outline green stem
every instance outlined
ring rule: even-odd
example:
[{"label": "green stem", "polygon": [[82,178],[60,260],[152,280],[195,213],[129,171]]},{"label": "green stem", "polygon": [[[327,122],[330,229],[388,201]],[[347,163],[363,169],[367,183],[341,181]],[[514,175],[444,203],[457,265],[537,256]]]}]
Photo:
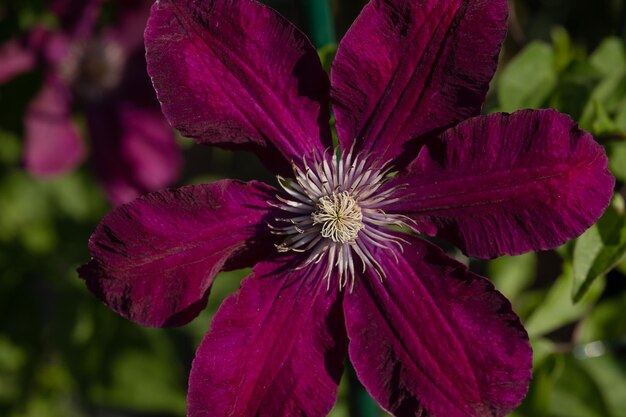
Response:
[{"label": "green stem", "polygon": [[316,49],[336,42],[336,37],[331,9],[329,0],[300,0],[300,4],[303,12],[307,32]]},{"label": "green stem", "polygon": [[349,392],[348,396],[350,416],[357,417],[379,417],[380,415],[379,411],[380,409],[376,402],[370,396],[357,378],[353,369],[351,366],[348,372],[349,380]]}]

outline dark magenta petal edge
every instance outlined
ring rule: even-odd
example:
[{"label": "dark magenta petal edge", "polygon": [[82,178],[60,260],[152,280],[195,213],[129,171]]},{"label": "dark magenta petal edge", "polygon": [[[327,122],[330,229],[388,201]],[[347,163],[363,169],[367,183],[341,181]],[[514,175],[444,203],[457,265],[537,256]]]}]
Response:
[{"label": "dark magenta petal edge", "polygon": [[526,394],[531,375],[532,354],[527,334],[505,297],[500,294],[487,279],[470,272],[466,267],[448,257],[437,247],[417,237],[404,235],[408,242],[396,261],[390,250],[371,249],[387,275],[382,282],[375,273],[368,273],[358,278],[353,291],[344,296],[344,311],[349,342],[349,354],[359,379],[378,403],[396,417],[430,416],[437,417],[502,417],[518,405]]},{"label": "dark magenta petal edge", "polygon": [[416,221],[416,229],[427,234],[440,236],[459,246],[468,256],[490,258],[506,254],[513,255],[531,251],[551,249],[581,234],[599,218],[612,198],[615,179],[608,170],[608,160],[602,147],[586,132],[580,129],[570,117],[553,110],[524,110],[509,114],[499,113],[470,119],[443,133],[440,138],[430,141],[421,151],[418,157],[403,174],[397,176],[391,185],[402,183],[408,185],[405,198],[389,207],[389,211],[406,214]]},{"label": "dark magenta petal edge", "polygon": [[226,299],[214,317],[209,331],[200,345],[193,363],[189,382],[188,405],[188,417],[220,417],[228,415],[242,417],[322,417],[327,415],[336,400],[338,384],[342,373],[347,346],[339,292],[337,288],[327,291],[322,268],[318,267],[290,271],[284,268],[284,259],[257,264],[251,275],[242,282],[241,289]]},{"label": "dark magenta petal edge", "polygon": [[[149,326],[165,326],[182,325],[194,318],[205,305],[210,288],[215,276],[230,258],[237,255],[241,266],[252,266],[265,252],[265,246],[273,247],[266,234],[265,219],[271,209],[266,203],[275,193],[274,188],[258,182],[247,183],[231,180],[223,180],[206,185],[189,186],[147,194],[110,212],[99,224],[89,241],[89,249],[92,259],[79,269],[79,274],[86,282],[89,289],[110,308],[130,320]],[[246,264],[240,256],[247,253]]]}]

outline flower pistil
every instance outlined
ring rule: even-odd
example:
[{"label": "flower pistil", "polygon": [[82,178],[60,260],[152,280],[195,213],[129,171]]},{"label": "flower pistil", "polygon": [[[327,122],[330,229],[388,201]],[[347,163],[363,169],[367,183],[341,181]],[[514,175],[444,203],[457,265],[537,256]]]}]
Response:
[{"label": "flower pistil", "polygon": [[368,248],[367,242],[380,248],[392,251],[395,257],[395,249],[402,251],[405,240],[389,232],[391,226],[405,227],[407,218],[401,215],[389,215],[383,210],[384,206],[397,202],[400,198],[397,192],[402,186],[385,188],[391,169],[385,165],[374,169],[369,156],[361,157],[349,153],[316,161],[310,166],[304,158],[302,168],[294,164],[294,180],[278,177],[279,183],[288,196],[276,196],[280,203],[273,205],[288,213],[290,217],[274,219],[283,225],[269,225],[273,233],[287,236],[277,247],[280,252],[294,251],[308,254],[299,267],[303,268],[313,263],[326,262],[325,277],[328,286],[336,270],[340,288],[346,287],[349,281],[352,289],[355,277],[355,259],[361,260],[363,273],[369,267],[383,280],[385,273]]},{"label": "flower pistil", "polygon": [[355,241],[360,230],[364,228],[362,212],[356,200],[346,191],[338,193],[334,193],[321,197],[316,206],[317,210],[312,214],[313,224],[320,224],[322,227],[320,234],[325,238],[329,238],[334,242],[346,243]]}]

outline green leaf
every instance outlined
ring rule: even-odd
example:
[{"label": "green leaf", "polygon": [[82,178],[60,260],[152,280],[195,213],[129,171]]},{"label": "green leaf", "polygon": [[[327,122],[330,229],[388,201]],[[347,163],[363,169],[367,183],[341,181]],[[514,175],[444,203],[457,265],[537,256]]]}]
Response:
[{"label": "green leaf", "polygon": [[608,142],[605,146],[609,160],[609,168],[615,177],[623,182],[626,182],[626,140],[621,141],[612,141]]},{"label": "green leaf", "polygon": [[557,349],[556,344],[550,340],[546,338],[538,338],[531,340],[532,349],[533,353],[533,369],[537,370],[541,368],[545,368],[546,362],[550,359]]},{"label": "green leaf", "polygon": [[610,411],[608,415],[615,417],[626,417],[626,362],[623,357],[620,358],[611,354],[607,354],[596,358],[580,361],[581,367],[585,369],[590,376],[595,380]]},{"label": "green leaf", "polygon": [[349,373],[349,367],[345,367],[344,371],[339,383],[337,398],[335,405],[330,412],[327,417],[351,417],[349,403],[349,396],[351,387],[350,382]]},{"label": "green leaf", "polygon": [[605,274],[619,263],[626,255],[626,216],[624,208],[624,200],[618,193],[599,221],[576,240],[573,258],[573,268],[574,276],[572,290],[572,297],[574,301],[579,301],[591,284],[599,277]]},{"label": "green leaf", "polygon": [[610,115],[619,113],[626,93],[626,74],[621,73],[616,76],[606,78],[595,87],[588,102],[585,106],[579,121],[581,126],[585,129],[590,130],[596,135],[619,133],[619,129],[616,123],[612,119]]},{"label": "green leaf", "polygon": [[586,294],[582,297],[578,303],[574,303],[571,298],[571,288],[573,280],[573,270],[570,263],[564,261],[562,274],[554,283],[543,300],[530,316],[526,322],[526,328],[531,338],[539,337],[577,320],[587,313],[600,296],[604,288],[605,284],[604,280],[598,279],[593,282]]},{"label": "green leaf", "polygon": [[58,177],[51,181],[47,181],[45,190],[50,202],[59,209],[61,213],[66,214],[76,221],[97,220],[101,218],[106,212],[109,207],[99,186],[92,180],[86,176],[80,171],[74,171]]},{"label": "green leaf", "polygon": [[19,161],[21,153],[21,145],[19,137],[13,133],[4,130],[0,130],[0,162],[4,163],[8,165],[17,165]]},{"label": "green leaf", "polygon": [[550,368],[545,369],[543,368],[533,373],[533,382],[529,392],[532,415],[537,417],[544,416],[548,417],[549,415],[551,403],[551,395],[554,383]]},{"label": "green leaf", "polygon": [[533,366],[533,378],[531,381],[528,393],[522,404],[516,411],[516,415],[527,417],[551,417],[552,393],[555,380],[562,371],[563,363],[562,359],[560,355],[551,354],[542,361],[540,366]]},{"label": "green leaf", "polygon": [[603,340],[605,341],[618,340],[626,335],[626,316],[624,313],[624,307],[626,304],[626,291],[618,297],[611,297],[599,303],[579,325],[576,330],[575,335],[577,343],[588,343]]},{"label": "green leaf", "polygon": [[[598,117],[598,102],[601,106],[601,109],[610,115],[617,114],[618,127],[626,128],[626,53],[623,42],[618,38],[609,38],[604,40],[589,58],[589,62],[598,72],[601,76],[602,80],[594,90],[580,120],[580,125],[586,129],[591,129],[594,123],[594,119]],[[605,132],[593,131],[597,134]]]},{"label": "green leaf", "polygon": [[545,298],[547,293],[547,289],[528,289],[512,300],[513,306],[515,311],[524,323],[533,315],[535,311],[542,303]]},{"label": "green leaf", "polygon": [[560,71],[558,84],[551,95],[549,102],[550,106],[558,109],[570,115],[576,119],[580,118],[588,104],[589,98],[602,77],[596,68],[584,60],[576,60],[570,62],[567,68]]},{"label": "green leaf", "polygon": [[194,347],[199,345],[207,330],[210,321],[224,300],[238,289],[242,280],[251,273],[251,269],[245,267],[245,269],[223,272],[219,273],[214,282],[211,289],[211,295],[206,309],[201,313],[199,317],[192,321],[183,328],[194,340]]},{"label": "green leaf", "polygon": [[593,134],[597,136],[603,136],[610,135],[619,134],[619,129],[613,120],[612,120],[604,106],[599,100],[591,100],[594,107],[594,116],[595,116],[590,129]]},{"label": "green leaf", "polygon": [[575,241],[574,240],[570,240],[562,245],[555,249],[554,250],[563,260],[572,262],[571,261],[573,256],[574,245]]},{"label": "green leaf", "polygon": [[602,42],[591,55],[589,60],[604,76],[610,76],[620,72],[626,71],[626,54],[622,40],[616,37],[612,37],[604,39]]},{"label": "green leaf", "polygon": [[536,41],[531,43],[514,58],[502,72],[498,81],[498,97],[501,110],[509,112],[523,108],[529,108],[540,107],[547,99],[557,84],[557,75],[554,65],[554,54],[551,46],[542,42]]},{"label": "green leaf", "polygon": [[51,252],[57,245],[58,241],[58,237],[52,224],[44,221],[37,221],[30,224],[21,231],[20,239],[23,246],[32,253],[42,253]]},{"label": "green leaf", "polygon": [[47,201],[45,193],[45,184],[32,179],[22,172],[16,171],[8,173],[0,178],[0,214],[0,241],[8,242],[14,240],[18,240],[30,251],[41,253],[54,249],[58,238],[52,224],[52,211]]},{"label": "green leaf", "polygon": [[[622,114],[626,111],[626,55],[622,41],[616,38],[610,38],[601,44],[591,56],[589,62],[601,77],[600,82],[594,89],[579,121],[581,126],[595,134],[603,134],[618,133],[620,125],[624,125],[626,115]],[[615,116],[621,123],[616,123],[611,119]]]},{"label": "green leaf", "polygon": [[615,268],[619,271],[624,275],[626,275],[626,260],[623,261]]},{"label": "green leaf", "polygon": [[571,39],[566,29],[560,26],[557,26],[551,32],[551,36],[554,47],[554,65],[557,71],[560,72],[566,68],[572,61],[574,57],[574,51],[572,47]]},{"label": "green leaf", "polygon": [[491,278],[498,290],[504,294],[507,298],[512,299],[534,282],[537,259],[536,253],[529,253],[523,255],[514,257],[504,256],[489,262],[487,269],[487,276]]},{"label": "green leaf", "polygon": [[621,101],[619,105],[617,107],[615,116],[614,121],[616,125],[622,132],[626,132],[626,96],[624,96]]},{"label": "green leaf", "polygon": [[185,396],[182,385],[178,383],[179,376],[174,372],[171,365],[176,359],[143,349],[129,349],[116,359],[111,374],[112,380],[109,386],[95,388],[92,394],[97,404],[119,407],[144,412],[166,412],[183,415],[185,407]]},{"label": "green leaf", "polygon": [[336,43],[333,43],[325,45],[317,50],[319,56],[323,67],[325,71],[329,74],[330,72],[332,62],[336,54],[338,46]]},{"label": "green leaf", "polygon": [[25,364],[27,357],[22,347],[15,344],[5,336],[0,333],[0,403],[10,401],[17,401],[20,391],[19,377],[21,369]]},{"label": "green leaf", "polygon": [[572,355],[563,355],[564,365],[562,372],[555,384],[552,396],[552,415],[555,417],[613,417],[604,395],[603,391],[595,377],[576,359]]}]

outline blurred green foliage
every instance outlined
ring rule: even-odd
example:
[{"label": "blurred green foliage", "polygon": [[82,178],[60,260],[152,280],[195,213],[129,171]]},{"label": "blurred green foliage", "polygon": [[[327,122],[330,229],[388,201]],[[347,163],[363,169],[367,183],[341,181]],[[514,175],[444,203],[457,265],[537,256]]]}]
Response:
[{"label": "blurred green foliage", "polygon": [[[471,261],[471,267],[492,278],[497,287],[509,298],[527,326],[535,352],[533,381],[526,402],[511,415],[518,417],[626,417],[626,217],[623,198],[626,179],[626,45],[620,35],[624,23],[624,3],[618,0],[604,2],[516,0],[511,32],[488,102],[488,111],[511,111],[527,107],[554,107],[573,116],[606,147],[619,192],[601,221],[578,239],[553,252],[501,258],[487,263]],[[185,416],[186,381],[193,355],[221,300],[237,288],[247,270],[221,274],[213,288],[208,309],[188,326],[176,329],[146,329],[125,321],[101,305],[90,294],[74,272],[76,267],[88,259],[86,244],[92,230],[109,207],[87,167],[51,181],[37,181],[21,170],[21,118],[25,106],[36,90],[37,73],[0,87],[0,326],[0,416],[15,417],[168,417]],[[185,175],[180,184],[203,182],[226,177],[271,179],[254,156],[186,145]],[[54,25],[41,0],[0,2],[0,40],[5,40],[41,21]],[[332,417],[382,415],[347,370]],[[364,1],[333,1],[338,33],[342,35]],[[290,2],[277,0],[268,2],[305,26]],[[329,44],[319,51],[325,67],[329,71],[336,47]]]}]

